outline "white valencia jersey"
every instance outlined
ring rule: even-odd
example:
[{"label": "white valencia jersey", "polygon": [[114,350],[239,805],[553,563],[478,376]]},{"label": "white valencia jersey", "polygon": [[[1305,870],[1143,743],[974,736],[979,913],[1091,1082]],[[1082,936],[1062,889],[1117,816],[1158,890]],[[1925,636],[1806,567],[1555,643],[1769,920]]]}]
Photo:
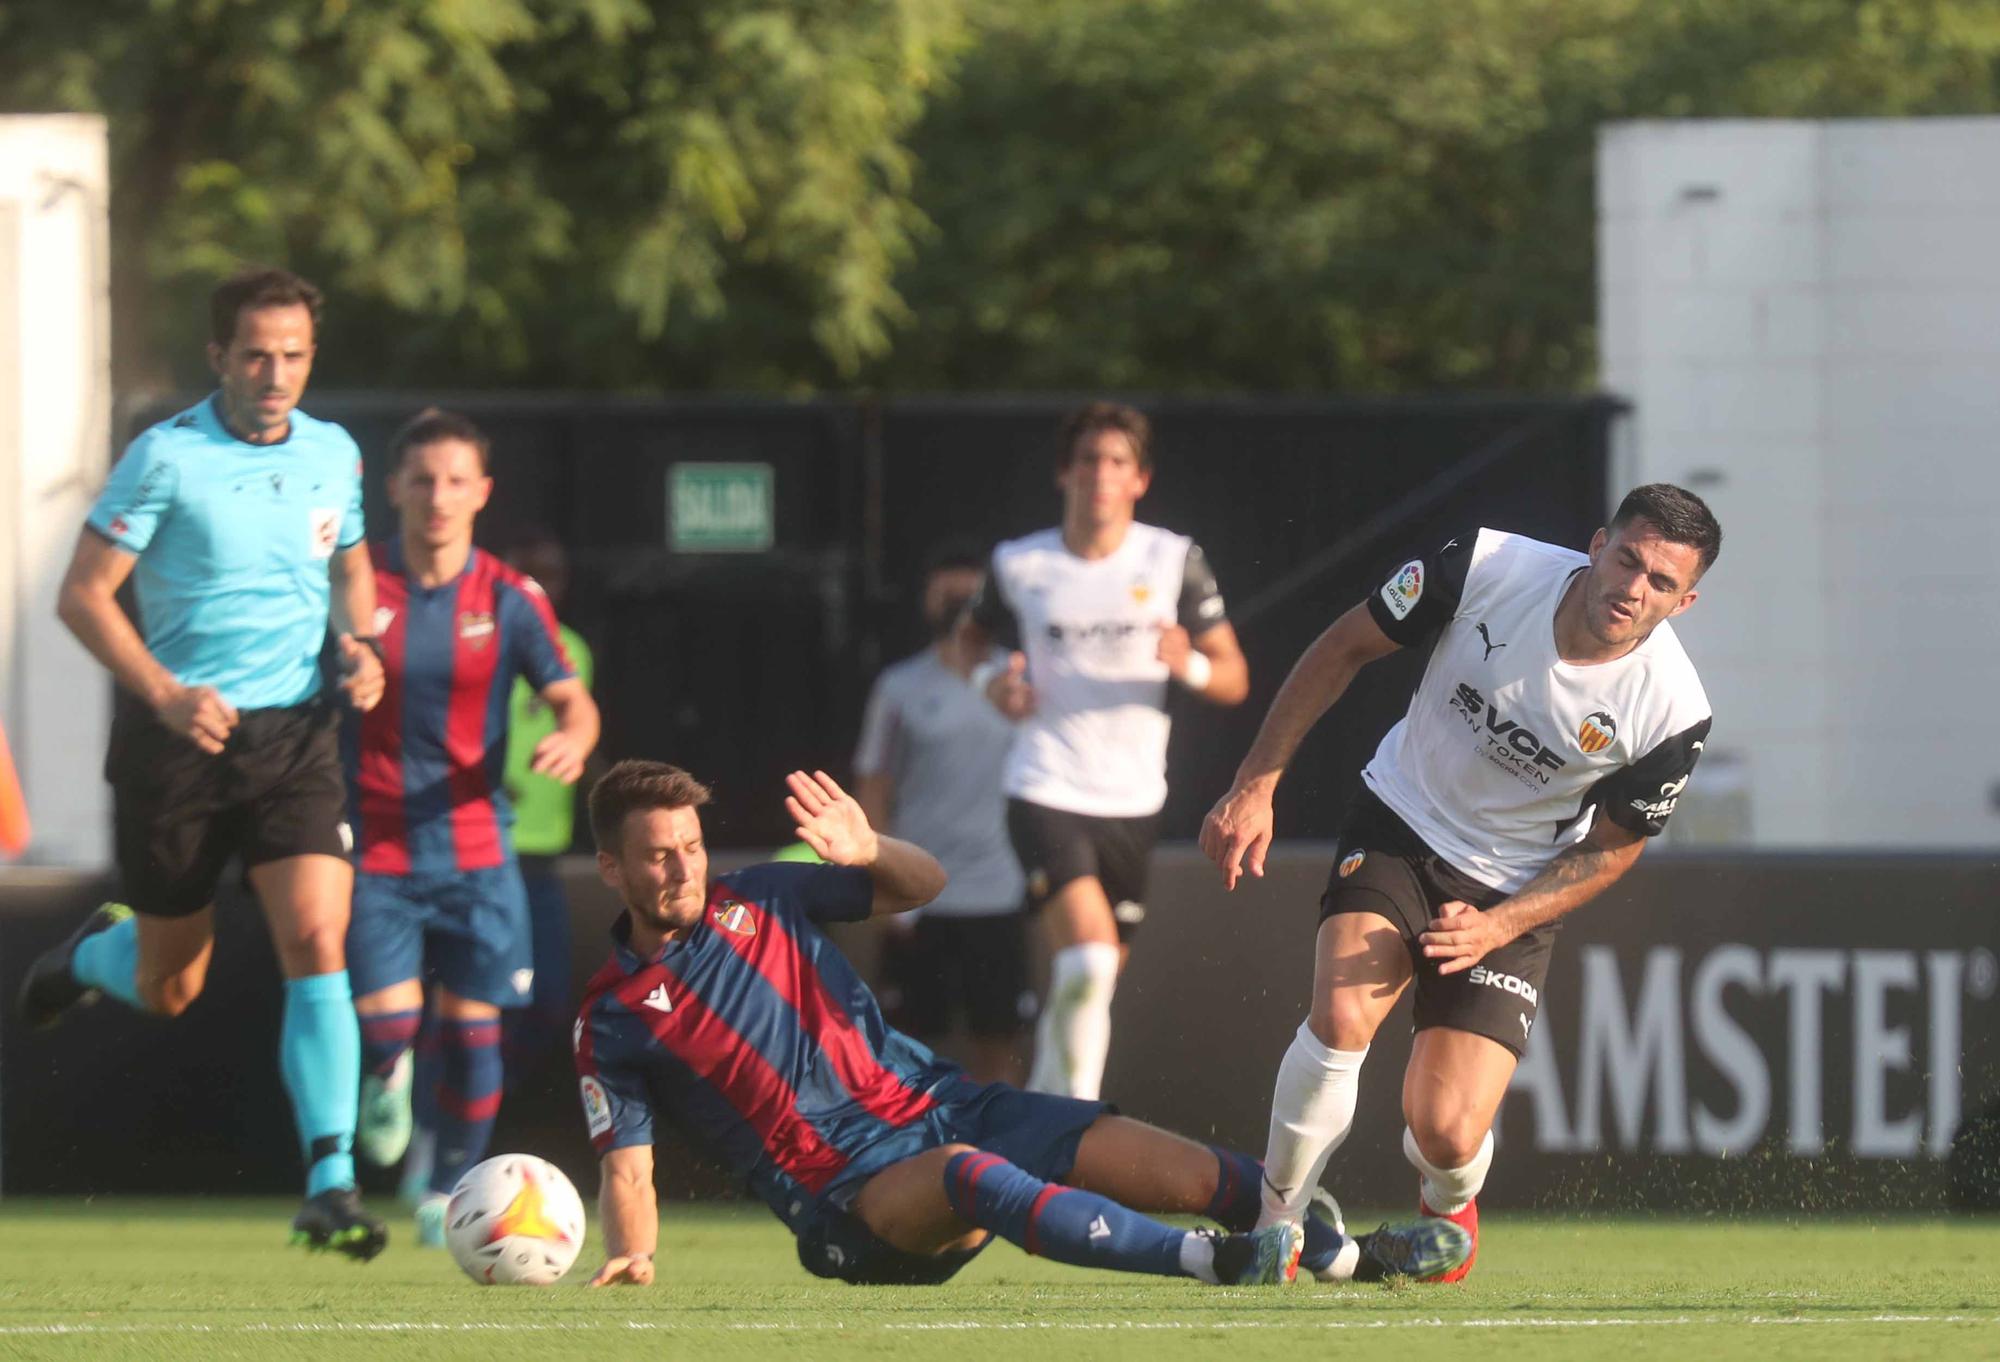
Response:
[{"label": "white valencia jersey", "polygon": [[1555,611],[1574,575],[1589,563],[1584,553],[1484,528],[1400,567],[1367,602],[1371,615],[1393,640],[1407,645],[1437,635],[1431,658],[1406,715],[1386,735],[1363,773],[1367,786],[1439,855],[1467,874],[1506,893],[1520,889],[1560,851],[1582,839],[1599,816],[1648,837],[1663,830],[1702,750],[1711,722],[1710,706],[1697,674],[1669,623],[1661,623],[1631,654],[1601,665],[1573,665],[1556,654]]},{"label": "white valencia jersey", "polygon": [[1157,656],[1161,629],[1180,623],[1195,638],[1226,621],[1224,602],[1199,547],[1188,537],[1134,522],[1117,550],[1101,559],[1083,559],[1067,549],[1057,528],[1000,544],[972,615],[996,643],[1025,652],[1036,712],[1017,726],[1002,777],[1007,795],[1046,807],[1098,817],[1140,817],[1158,812],[1166,799],[1165,765],[1170,723],[1166,708],[1169,671]]}]

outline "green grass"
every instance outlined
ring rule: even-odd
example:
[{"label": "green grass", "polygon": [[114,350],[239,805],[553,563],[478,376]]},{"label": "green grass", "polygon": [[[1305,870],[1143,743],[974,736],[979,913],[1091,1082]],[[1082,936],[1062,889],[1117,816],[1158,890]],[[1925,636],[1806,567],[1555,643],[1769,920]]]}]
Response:
[{"label": "green grass", "polygon": [[861,1357],[960,1358],[1403,1357],[1431,1346],[1485,1359],[1658,1358],[1680,1362],[1781,1356],[1872,1359],[2000,1356],[2000,1224],[1965,1222],[1586,1220],[1491,1214],[1476,1274],[1461,1287],[1300,1287],[1254,1291],[1065,1269],[996,1244],[952,1284],[932,1289],[849,1288],[811,1278],[797,1266],[788,1235],[760,1207],[668,1207],[660,1280],[653,1288],[585,1291],[579,1285],[600,1254],[593,1242],[571,1280],[549,1290],[480,1288],[461,1277],[442,1251],[416,1251],[400,1219],[397,1243],[367,1267],[283,1248],[291,1206],[267,1201],[0,1201],[0,1358],[587,1358]]}]

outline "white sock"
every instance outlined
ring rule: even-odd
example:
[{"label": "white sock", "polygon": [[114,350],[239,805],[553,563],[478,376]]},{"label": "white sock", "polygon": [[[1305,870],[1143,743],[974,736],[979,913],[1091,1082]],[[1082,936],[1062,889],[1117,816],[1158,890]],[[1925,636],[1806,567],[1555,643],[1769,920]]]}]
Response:
[{"label": "white sock", "polygon": [[1313,1270],[1315,1279],[1325,1282],[1342,1282],[1351,1280],[1359,1263],[1360,1251],[1358,1240],[1351,1236],[1344,1236],[1342,1244],[1335,1256],[1326,1266]]},{"label": "white sock", "polygon": [[1118,975],[1119,947],[1101,943],[1086,943],[1062,948],[1052,959],[1048,994],[1037,1030],[1036,1056],[1028,1087],[1033,1091],[1093,1100],[1099,1096],[1111,1032],[1110,1010]]},{"label": "white sock", "polygon": [[1406,1127],[1403,1139],[1403,1151],[1406,1158],[1422,1175],[1421,1189],[1424,1206],[1437,1215],[1446,1216],[1458,1213],[1471,1203],[1483,1186],[1493,1158],[1494,1144],[1492,1133],[1488,1131],[1473,1158],[1460,1168],[1441,1169],[1430,1163],[1423,1155],[1412,1132]]},{"label": "white sock", "polygon": [[1214,1240],[1207,1236],[1189,1232],[1183,1239],[1180,1249],[1180,1264],[1183,1271],[1189,1276],[1211,1284],[1220,1284],[1213,1265],[1214,1253]]},{"label": "white sock", "polygon": [[1282,1060],[1275,1084],[1264,1167],[1258,1228],[1282,1220],[1297,1220],[1302,1216],[1330,1158],[1351,1131],[1358,1092],[1358,1077],[1368,1050],[1344,1051],[1327,1048],[1302,1022]]}]

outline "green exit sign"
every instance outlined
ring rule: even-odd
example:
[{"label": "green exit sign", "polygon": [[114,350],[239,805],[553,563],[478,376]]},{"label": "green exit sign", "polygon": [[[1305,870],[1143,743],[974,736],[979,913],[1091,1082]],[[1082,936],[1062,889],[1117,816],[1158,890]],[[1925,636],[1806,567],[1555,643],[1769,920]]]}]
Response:
[{"label": "green exit sign", "polygon": [[669,503],[670,548],[678,552],[759,552],[769,550],[774,542],[775,474],[769,463],[677,463],[670,468]]}]

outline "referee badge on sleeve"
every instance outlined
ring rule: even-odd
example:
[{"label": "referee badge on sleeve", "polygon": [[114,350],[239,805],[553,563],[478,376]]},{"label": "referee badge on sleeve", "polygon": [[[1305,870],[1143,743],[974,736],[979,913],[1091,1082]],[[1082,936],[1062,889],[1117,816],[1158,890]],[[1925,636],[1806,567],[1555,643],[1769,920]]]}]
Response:
[{"label": "referee badge on sleeve", "polygon": [[315,508],[310,511],[310,552],[313,559],[328,560],[334,555],[337,545],[341,514],[339,510],[327,508]]}]

